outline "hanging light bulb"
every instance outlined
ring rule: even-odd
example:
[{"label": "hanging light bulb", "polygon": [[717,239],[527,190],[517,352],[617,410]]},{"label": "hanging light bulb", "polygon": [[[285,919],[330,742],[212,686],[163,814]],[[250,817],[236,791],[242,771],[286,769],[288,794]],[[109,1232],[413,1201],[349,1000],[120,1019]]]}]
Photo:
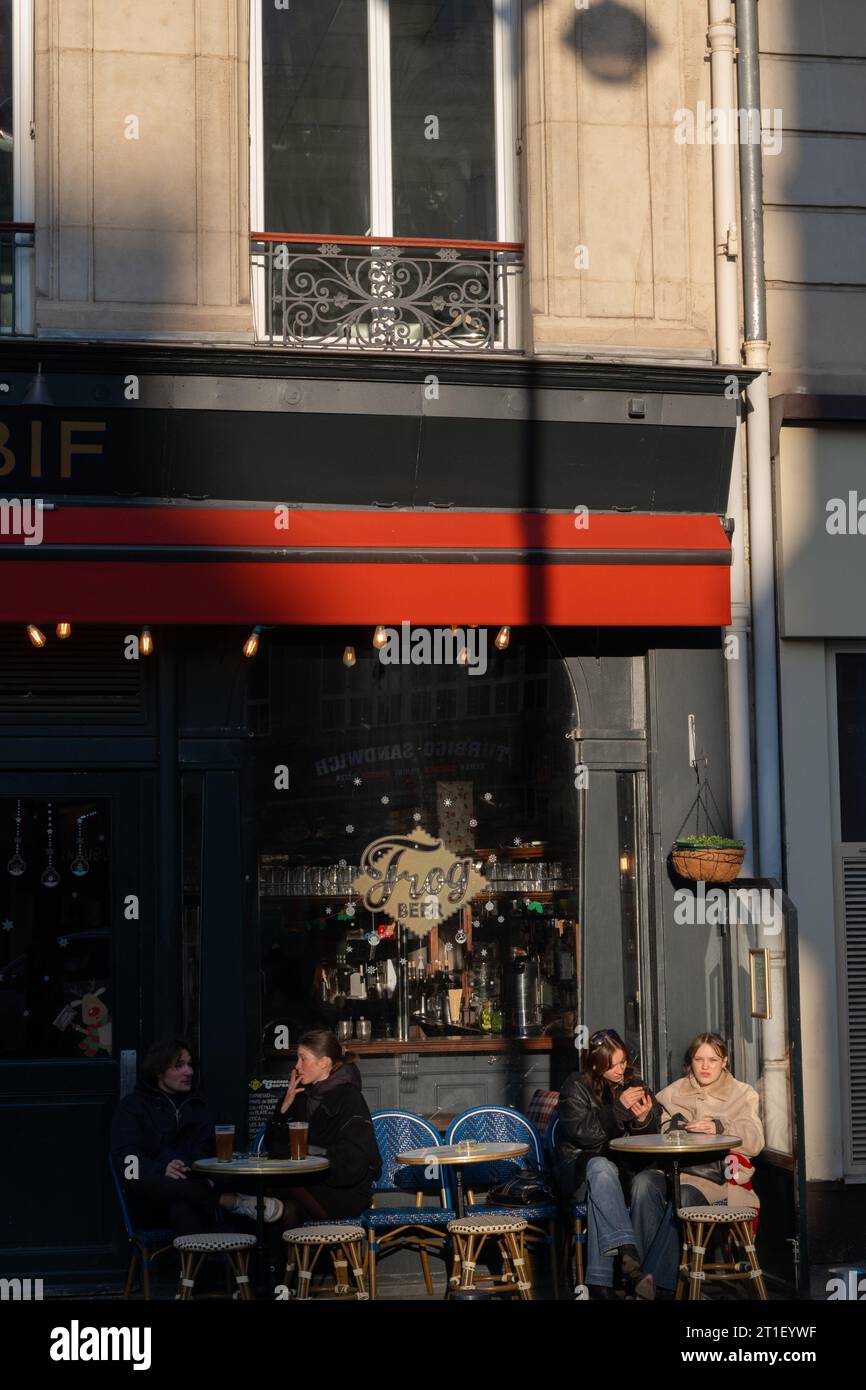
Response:
[{"label": "hanging light bulb", "polygon": [[456,635],[459,629],[459,625],[452,624],[450,627],[451,633],[452,635]]},{"label": "hanging light bulb", "polygon": [[464,645],[457,659],[459,665],[467,665],[469,661],[469,651],[468,646]]},{"label": "hanging light bulb", "polygon": [[39,649],[45,647],[47,640],[44,633],[34,624],[27,625],[27,634],[33,646]]},{"label": "hanging light bulb", "polygon": [[500,629],[495,640],[495,645],[498,650],[503,651],[507,649],[510,643],[511,630],[509,626],[503,626]]},{"label": "hanging light bulb", "polygon": [[153,654],[154,648],[154,643],[151,631],[148,626],[143,626],[141,632],[139,646],[140,654],[145,657]]},{"label": "hanging light bulb", "polygon": [[61,622],[56,625],[56,634],[59,639],[68,639],[71,635],[72,628],[70,623]]},{"label": "hanging light bulb", "polygon": [[354,667],[356,663],[356,655],[354,647],[350,646],[346,646],[343,655],[343,664],[348,668]]},{"label": "hanging light bulb", "polygon": [[256,625],[249,636],[246,640],[243,647],[243,653],[245,657],[252,658],[256,656],[259,650],[259,641],[261,633],[263,629],[260,625]]},{"label": "hanging light bulb", "polygon": [[388,639],[385,627],[379,624],[375,630],[373,638],[373,644],[376,649],[381,650],[387,643]]},{"label": "hanging light bulb", "polygon": [[619,863],[621,872],[625,873],[629,872],[630,864],[629,856],[627,852],[623,852],[620,856]]}]

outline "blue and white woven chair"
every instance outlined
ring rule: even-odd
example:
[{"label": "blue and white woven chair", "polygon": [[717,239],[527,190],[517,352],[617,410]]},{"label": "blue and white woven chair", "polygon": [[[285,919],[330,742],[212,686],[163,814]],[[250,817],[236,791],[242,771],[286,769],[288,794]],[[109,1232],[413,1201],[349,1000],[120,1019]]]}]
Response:
[{"label": "blue and white woven chair", "polygon": [[[584,1285],[585,1249],[587,1237],[587,1207],[585,1201],[571,1200],[570,1222],[566,1227],[565,1254],[565,1263],[567,1271],[573,1259],[573,1281],[575,1285]],[[554,1115],[547,1132],[547,1143],[552,1164],[557,1134],[561,1121],[559,1115]]]},{"label": "blue and white woven chair", "polygon": [[[473,1187],[466,1187],[465,1196],[467,1208],[477,1205],[476,1189],[488,1189],[506,1181],[525,1168],[534,1169],[544,1178],[546,1167],[544,1149],[539,1133],[529,1119],[515,1109],[503,1106],[487,1105],[472,1108],[457,1116],[448,1129],[445,1144],[455,1144],[462,1141],[524,1143],[529,1145],[528,1153],[516,1158],[485,1163],[474,1163],[465,1170],[464,1182],[471,1180]],[[525,1238],[528,1247],[542,1245],[548,1247],[554,1293],[558,1298],[559,1282],[556,1248],[557,1207],[554,1202],[505,1207],[495,1206],[496,1211],[511,1216],[524,1218],[527,1223]]]},{"label": "blue and white woven chair", "polygon": [[151,1275],[156,1260],[162,1255],[174,1251],[173,1243],[176,1232],[168,1228],[149,1228],[137,1227],[131,1217],[124,1190],[112,1158],[109,1158],[109,1167],[120,1207],[125,1230],[130,1249],[130,1261],[123,1298],[129,1299],[131,1293],[137,1266],[140,1260],[142,1296],[146,1301],[151,1299]]},{"label": "blue and white woven chair", "polygon": [[[442,1144],[438,1132],[430,1122],[410,1112],[399,1110],[375,1111],[372,1116],[382,1167],[374,1186],[373,1206],[360,1217],[360,1224],[367,1230],[369,1260],[368,1267],[370,1296],[375,1299],[377,1260],[401,1248],[415,1250],[419,1254],[427,1295],[434,1293],[428,1257],[432,1254],[446,1257],[451,1243],[447,1231],[448,1223],[456,1217],[456,1210],[450,1205],[442,1167],[437,1168],[437,1177],[428,1178],[422,1166],[397,1165],[395,1156],[402,1151],[429,1147],[431,1152]],[[414,1196],[415,1205],[380,1205],[383,1195],[408,1192]]]}]

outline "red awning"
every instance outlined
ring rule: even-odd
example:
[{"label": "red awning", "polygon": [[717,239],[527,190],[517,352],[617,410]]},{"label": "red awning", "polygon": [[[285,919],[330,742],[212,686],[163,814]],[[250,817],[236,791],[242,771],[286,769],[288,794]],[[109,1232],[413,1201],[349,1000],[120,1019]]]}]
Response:
[{"label": "red awning", "polygon": [[319,509],[280,511],[219,506],[87,506],[64,505],[43,514],[43,543],[25,547],[19,537],[0,535],[0,621],[9,622],[299,624],[460,624],[583,626],[721,626],[730,623],[730,542],[717,516],[530,513]]}]

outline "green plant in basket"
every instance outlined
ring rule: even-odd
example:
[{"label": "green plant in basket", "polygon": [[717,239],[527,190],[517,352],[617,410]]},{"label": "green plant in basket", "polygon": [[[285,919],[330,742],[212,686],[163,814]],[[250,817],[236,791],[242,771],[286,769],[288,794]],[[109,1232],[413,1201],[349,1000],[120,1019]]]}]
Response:
[{"label": "green plant in basket", "polygon": [[713,835],[695,835],[678,838],[674,843],[676,848],[684,848],[689,849],[694,848],[745,849],[745,843],[742,839]]}]

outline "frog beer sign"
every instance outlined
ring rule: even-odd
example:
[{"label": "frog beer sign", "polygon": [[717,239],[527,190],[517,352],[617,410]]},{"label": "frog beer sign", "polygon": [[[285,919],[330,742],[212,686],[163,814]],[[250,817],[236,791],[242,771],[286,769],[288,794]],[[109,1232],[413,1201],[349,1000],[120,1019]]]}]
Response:
[{"label": "frog beer sign", "polygon": [[359,875],[352,884],[367,910],[384,914],[419,935],[426,935],[437,922],[441,922],[464,907],[487,885],[487,880],[475,868],[471,856],[456,856],[439,840],[421,828],[404,835],[386,835],[370,843],[362,854]]}]

